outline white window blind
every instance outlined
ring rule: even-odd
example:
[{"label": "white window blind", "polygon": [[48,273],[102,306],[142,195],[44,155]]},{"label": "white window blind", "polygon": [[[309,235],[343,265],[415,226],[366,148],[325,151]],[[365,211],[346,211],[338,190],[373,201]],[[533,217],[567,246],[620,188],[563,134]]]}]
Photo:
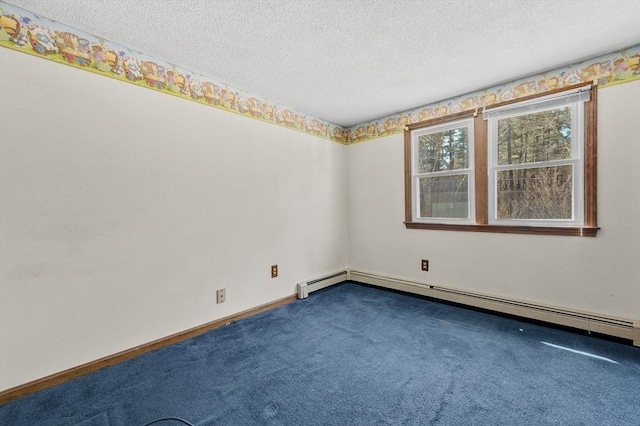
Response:
[{"label": "white window blind", "polygon": [[585,86],[576,89],[539,98],[534,101],[527,102],[523,105],[522,103],[517,103],[491,109],[485,109],[483,112],[483,118],[486,120],[492,118],[496,118],[507,115],[517,115],[524,114],[530,111],[560,107],[564,105],[574,104],[578,102],[586,102],[590,100],[591,86]]}]

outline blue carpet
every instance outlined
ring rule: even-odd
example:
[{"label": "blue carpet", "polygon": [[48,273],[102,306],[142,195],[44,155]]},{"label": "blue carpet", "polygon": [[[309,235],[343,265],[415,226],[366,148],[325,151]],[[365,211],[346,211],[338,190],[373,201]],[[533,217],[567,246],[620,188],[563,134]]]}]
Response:
[{"label": "blue carpet", "polygon": [[[640,348],[440,303],[421,298],[346,282],[312,294],[309,298],[227,325],[202,335],[23,398],[0,407],[0,425],[25,425],[142,426],[161,417],[183,418],[195,425],[468,425],[640,425]],[[173,426],[184,424],[173,420],[155,424]]]}]

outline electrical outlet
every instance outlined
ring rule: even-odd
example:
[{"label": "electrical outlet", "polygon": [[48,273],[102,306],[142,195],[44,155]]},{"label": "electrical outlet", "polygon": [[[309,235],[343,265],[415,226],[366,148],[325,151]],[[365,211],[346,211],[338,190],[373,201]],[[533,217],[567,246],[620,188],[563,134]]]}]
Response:
[{"label": "electrical outlet", "polygon": [[425,259],[422,259],[421,264],[421,269],[424,271],[429,271],[429,261]]},{"label": "electrical outlet", "polygon": [[271,268],[271,276],[272,278],[276,278],[278,275],[278,265],[272,265]]},{"label": "electrical outlet", "polygon": [[220,289],[216,291],[217,302],[218,304],[221,303],[225,302],[226,298],[226,289]]}]

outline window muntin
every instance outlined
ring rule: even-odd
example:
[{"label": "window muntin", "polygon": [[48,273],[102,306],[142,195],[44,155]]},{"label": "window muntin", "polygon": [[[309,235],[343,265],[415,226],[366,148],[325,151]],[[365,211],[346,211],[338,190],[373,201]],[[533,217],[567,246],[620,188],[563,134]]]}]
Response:
[{"label": "window muntin", "polygon": [[412,219],[421,222],[471,222],[474,217],[473,178],[473,168],[469,165],[473,164],[473,119],[464,119],[419,129],[412,133],[412,153],[413,208]]}]

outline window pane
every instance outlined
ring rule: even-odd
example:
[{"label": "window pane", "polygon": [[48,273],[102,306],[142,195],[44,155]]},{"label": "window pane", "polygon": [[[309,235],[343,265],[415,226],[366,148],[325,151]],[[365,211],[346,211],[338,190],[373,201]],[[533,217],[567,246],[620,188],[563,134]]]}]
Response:
[{"label": "window pane", "polygon": [[498,165],[516,164],[564,159],[571,158],[571,106],[508,118],[498,120]]},{"label": "window pane", "polygon": [[468,127],[459,127],[449,130],[422,135],[418,137],[418,173],[426,173],[469,168],[468,151]]},{"label": "window pane", "polygon": [[468,218],[469,214],[468,209],[468,174],[458,175],[438,177],[428,177],[419,179],[420,195],[420,207],[419,216],[425,218]]},{"label": "window pane", "polygon": [[498,171],[497,176],[497,219],[572,219],[572,211],[573,165],[568,165],[561,166],[521,169]]}]

